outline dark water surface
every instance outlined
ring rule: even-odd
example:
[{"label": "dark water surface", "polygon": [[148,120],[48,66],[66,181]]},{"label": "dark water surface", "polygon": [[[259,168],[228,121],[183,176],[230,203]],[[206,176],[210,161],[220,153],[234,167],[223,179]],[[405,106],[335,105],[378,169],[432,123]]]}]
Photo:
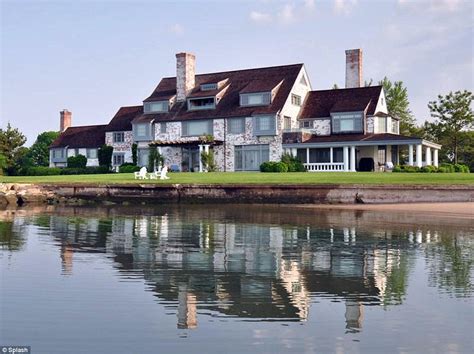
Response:
[{"label": "dark water surface", "polygon": [[0,213],[0,345],[30,345],[33,353],[394,353],[471,353],[473,348],[474,308],[473,295],[474,225],[472,220],[443,219],[427,215],[410,213],[308,210],[289,207],[201,205],[197,206],[88,208],[53,208]]}]

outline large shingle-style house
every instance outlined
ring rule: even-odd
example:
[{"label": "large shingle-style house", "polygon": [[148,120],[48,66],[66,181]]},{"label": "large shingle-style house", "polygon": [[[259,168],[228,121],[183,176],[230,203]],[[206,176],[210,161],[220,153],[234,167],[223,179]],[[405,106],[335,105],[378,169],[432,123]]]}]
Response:
[{"label": "large shingle-style house", "polygon": [[[150,147],[157,148],[165,159],[165,163],[181,171],[202,171],[201,152],[212,148],[219,171],[248,171],[257,170],[263,161],[278,161],[284,152],[298,156],[310,171],[355,171],[367,166],[368,160],[375,169],[388,163],[398,164],[400,147],[408,146],[408,163],[412,165],[437,165],[439,145],[417,138],[399,135],[399,121],[387,111],[384,92],[382,86],[362,87],[362,51],[357,49],[346,51],[346,88],[313,91],[304,64],[298,64],[203,74],[195,74],[195,55],[188,53],[176,54],[177,64],[176,77],[163,78],[142,105],[130,107],[121,107],[107,126],[97,126],[94,136],[104,136],[99,146],[105,143],[114,147],[113,165],[118,166],[123,163],[132,161],[131,147],[134,142],[138,147],[138,165],[147,166]],[[51,147],[51,166],[63,166],[64,157],[60,163],[56,155],[61,148],[65,151],[64,156],[70,156],[70,148],[76,153],[90,146],[79,132],[89,127],[67,128]],[[88,164],[93,165],[97,162],[91,158]],[[425,158],[422,162],[423,148]]]}]

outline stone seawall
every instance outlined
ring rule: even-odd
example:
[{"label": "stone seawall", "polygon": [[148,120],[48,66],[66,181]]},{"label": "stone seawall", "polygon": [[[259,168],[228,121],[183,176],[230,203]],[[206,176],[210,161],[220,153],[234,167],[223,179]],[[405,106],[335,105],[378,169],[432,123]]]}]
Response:
[{"label": "stone seawall", "polygon": [[103,202],[110,203],[200,203],[214,202],[223,203],[267,203],[290,204],[340,204],[365,203],[369,204],[382,203],[450,202],[474,202],[474,185],[413,185],[409,186],[399,185],[288,185],[184,185],[172,184],[168,185],[156,184],[89,185],[83,184],[54,185],[42,184],[33,185],[29,184],[0,184],[0,204],[47,203],[51,204],[58,203]]}]

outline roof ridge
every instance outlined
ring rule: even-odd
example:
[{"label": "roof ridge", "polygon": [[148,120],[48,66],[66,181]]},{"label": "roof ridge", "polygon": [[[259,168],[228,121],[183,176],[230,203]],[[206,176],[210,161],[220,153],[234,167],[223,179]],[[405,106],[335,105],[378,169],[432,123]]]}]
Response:
[{"label": "roof ridge", "polygon": [[[219,74],[232,73],[246,71],[261,70],[266,69],[270,69],[283,67],[302,66],[305,64],[303,63],[296,63],[294,64],[278,65],[263,67],[249,68],[243,69],[229,70],[225,71],[213,72],[203,73],[197,74],[194,76],[214,75]],[[177,77],[175,76],[170,76],[168,77],[163,77],[162,80],[165,79],[174,79]]]},{"label": "roof ridge", "polygon": [[346,88],[329,89],[319,90],[315,90],[309,91],[309,93],[318,92],[338,91],[351,90],[365,89],[374,88],[381,88],[384,86],[382,85],[376,85],[374,86],[366,86],[362,87]]},{"label": "roof ridge", "polygon": [[109,124],[100,124],[98,125],[91,125],[75,126],[71,126],[67,128],[64,132],[68,130],[68,129],[81,128],[98,127],[104,127],[108,125]]}]

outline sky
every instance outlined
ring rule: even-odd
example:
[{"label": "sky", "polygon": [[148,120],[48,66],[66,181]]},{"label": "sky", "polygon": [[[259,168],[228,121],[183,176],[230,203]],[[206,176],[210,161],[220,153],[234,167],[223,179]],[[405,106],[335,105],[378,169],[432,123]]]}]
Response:
[{"label": "sky", "polygon": [[59,111],[65,108],[73,112],[73,125],[106,124],[121,106],[140,104],[151,93],[162,77],[175,76],[175,54],[184,51],[196,54],[196,72],[201,73],[297,63],[305,63],[313,89],[327,89],[335,85],[345,87],[345,49],[359,48],[363,50],[363,79],[376,82],[386,76],[393,81],[402,80],[407,87],[412,110],[419,123],[431,118],[426,104],[438,95],[464,89],[473,90],[473,6],[469,0],[370,0],[334,0],[172,1],[124,1],[104,0],[46,1],[0,0],[1,28],[0,126],[5,127],[8,122],[22,131],[28,138],[27,145],[31,145],[40,132],[59,129]]}]

